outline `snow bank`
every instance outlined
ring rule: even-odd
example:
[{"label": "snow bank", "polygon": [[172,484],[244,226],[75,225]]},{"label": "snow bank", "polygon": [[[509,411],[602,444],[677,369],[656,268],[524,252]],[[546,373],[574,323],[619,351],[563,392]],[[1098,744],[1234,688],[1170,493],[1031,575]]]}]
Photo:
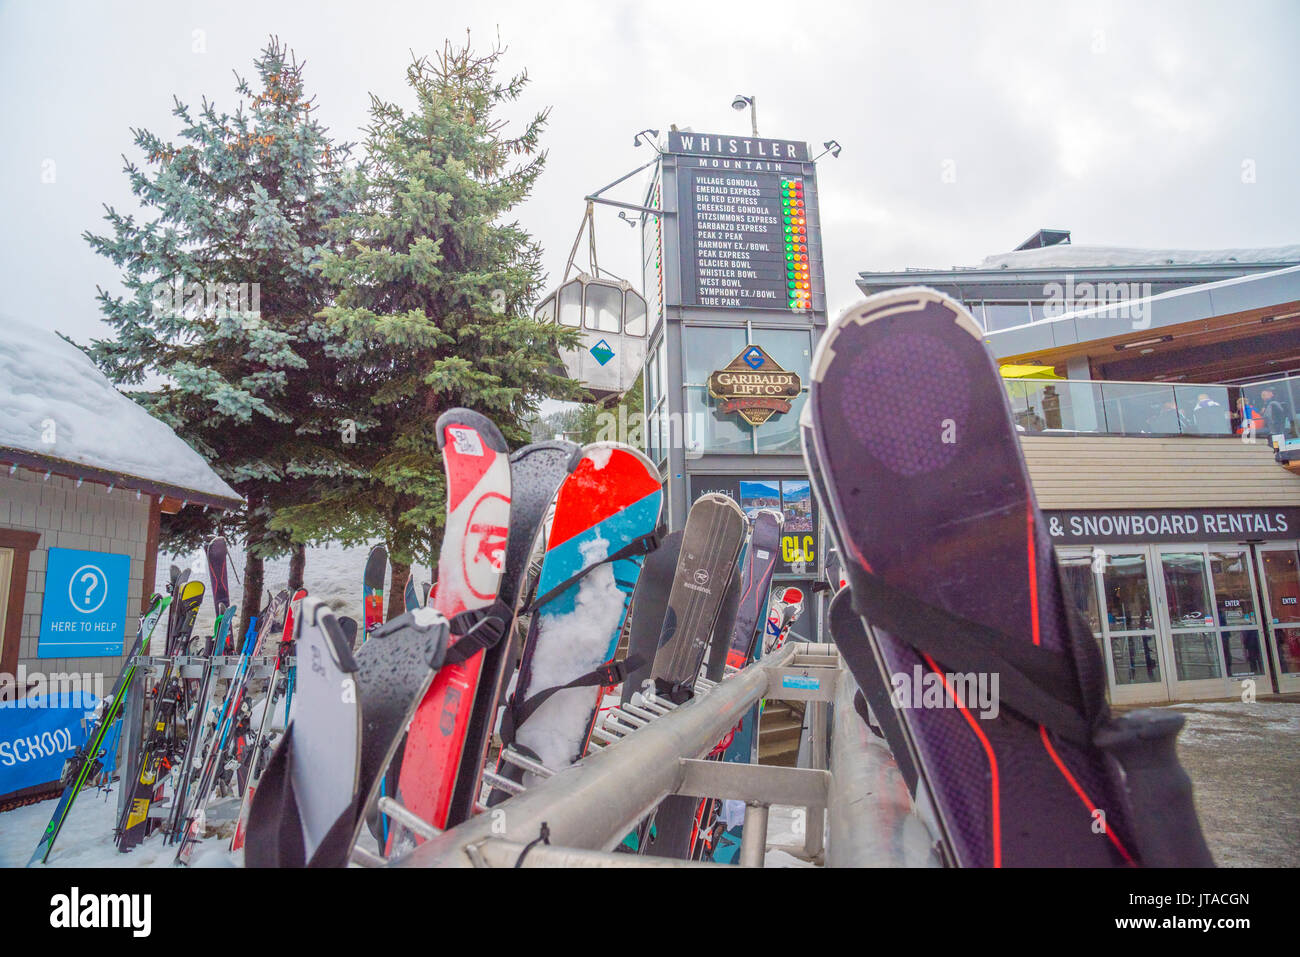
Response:
[{"label": "snow bank", "polygon": [[48,330],[0,316],[0,446],[224,498],[238,499],[239,495],[212,470],[206,461],[167,426],[119,392],[86,355]]},{"label": "snow bank", "polygon": [[1280,263],[1300,263],[1300,244],[1258,248],[1236,248],[1209,250],[1157,249],[1060,244],[1048,247],[1016,251],[988,256],[980,264],[979,268],[989,269],[1052,268],[1122,266],[1197,265],[1232,263],[1245,264]]}]

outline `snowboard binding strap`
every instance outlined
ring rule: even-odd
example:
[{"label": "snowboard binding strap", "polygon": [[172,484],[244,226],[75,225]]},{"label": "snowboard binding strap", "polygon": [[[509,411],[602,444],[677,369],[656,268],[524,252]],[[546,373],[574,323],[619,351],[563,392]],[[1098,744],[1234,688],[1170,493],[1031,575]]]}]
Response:
[{"label": "snowboard binding strap", "polygon": [[451,634],[458,637],[445,653],[444,664],[456,664],[467,659],[479,651],[494,647],[507,631],[513,618],[513,608],[497,599],[489,606],[464,612],[451,618],[449,622]]},{"label": "snowboard binding strap", "polygon": [[519,747],[515,741],[517,730],[548,700],[559,691],[583,687],[606,687],[622,683],[629,672],[634,671],[644,663],[638,655],[602,665],[562,685],[545,689],[519,703],[511,702],[503,715],[500,732],[503,748],[512,745]]},{"label": "snowboard binding strap", "polygon": [[666,532],[665,526],[661,525],[653,531],[635,539],[598,562],[584,568],[576,574],[553,587],[543,594],[534,598],[520,614],[529,614],[549,602],[588,575],[597,568],[623,559],[644,556],[656,550]]},{"label": "snowboard binding strap", "polygon": [[[1090,713],[1070,662],[1062,654],[1014,640],[1001,632],[919,600],[915,596],[859,569],[852,577],[850,591],[854,610],[869,623],[947,668],[957,671],[998,674],[1001,704],[1067,741],[1107,753],[1124,771],[1125,791],[1132,811],[1141,862],[1147,866],[1210,867],[1214,864],[1201,832],[1192,799],[1192,784],[1176,758],[1174,741],[1185,720],[1182,715],[1144,710],[1109,719],[1103,710]],[[1074,619],[1078,612],[1068,606],[1065,613]],[[1062,593],[1070,593],[1062,580]],[[1076,621],[1074,628],[1087,629]]]}]

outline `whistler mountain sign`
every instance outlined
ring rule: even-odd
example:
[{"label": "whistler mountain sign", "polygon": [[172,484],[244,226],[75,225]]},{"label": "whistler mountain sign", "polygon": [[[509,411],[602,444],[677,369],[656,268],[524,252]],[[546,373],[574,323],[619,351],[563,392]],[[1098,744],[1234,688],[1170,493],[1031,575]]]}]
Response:
[{"label": "whistler mountain sign", "polygon": [[799,376],[795,373],[786,371],[759,346],[751,344],[745,347],[726,367],[711,374],[708,380],[709,393],[721,402],[720,409],[723,413],[738,413],[753,426],[763,425],[774,413],[788,413],[791,408],[791,400],[799,395],[801,387]]}]

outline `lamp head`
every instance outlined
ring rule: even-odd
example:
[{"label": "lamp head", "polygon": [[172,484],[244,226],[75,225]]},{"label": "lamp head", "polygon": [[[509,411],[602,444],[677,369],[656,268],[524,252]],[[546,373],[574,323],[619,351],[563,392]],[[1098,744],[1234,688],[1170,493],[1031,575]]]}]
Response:
[{"label": "lamp head", "polygon": [[732,108],[738,111],[742,111],[750,105],[752,101],[752,98],[738,94],[733,99],[732,104]]},{"label": "lamp head", "polygon": [[644,136],[647,143],[653,143],[659,136],[659,131],[654,129],[646,129],[639,132],[634,138],[634,147],[640,145]]},{"label": "lamp head", "polygon": [[841,145],[835,140],[825,141],[823,145],[831,154],[834,158],[838,158],[842,149]]}]

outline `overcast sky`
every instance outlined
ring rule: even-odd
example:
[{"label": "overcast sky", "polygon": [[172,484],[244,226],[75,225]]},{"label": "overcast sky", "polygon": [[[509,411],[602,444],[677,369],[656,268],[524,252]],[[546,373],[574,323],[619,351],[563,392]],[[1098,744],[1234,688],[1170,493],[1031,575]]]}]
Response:
[{"label": "overcast sky", "polygon": [[[273,32],[305,59],[307,88],[317,95],[322,120],[339,139],[359,139],[371,92],[410,103],[403,76],[411,51],[431,54],[469,29],[485,45],[500,31],[510,69],[528,69],[532,82],[517,115],[551,105],[548,167],[520,219],[545,244],[548,270],[558,278],[582,212],[582,196],[650,158],[631,143],[638,129],[676,124],[704,132],[747,134],[750,118],[729,108],[734,93],[755,95],[761,135],[843,144],[842,157],[818,162],[828,293],[832,313],[854,301],[857,270],[966,264],[1012,248],[1042,225],[1072,229],[1075,243],[1198,248],[1300,243],[1300,5],[1293,0],[1204,3],[1000,2],[792,3],[622,2],[386,2],[67,2],[10,0],[0,3],[0,113],[6,134],[0,150],[0,313],[53,327],[82,340],[104,332],[93,297],[96,284],[114,285],[115,268],[90,252],[80,234],[102,228],[102,203],[132,208],[120,154],[132,154],[131,125],[173,137],[172,93],[195,105],[204,94],[234,111],[232,68],[251,76],[253,57]],[[636,280],[637,236],[608,207],[597,214],[602,264]],[[631,182],[616,198],[639,199]]]}]

